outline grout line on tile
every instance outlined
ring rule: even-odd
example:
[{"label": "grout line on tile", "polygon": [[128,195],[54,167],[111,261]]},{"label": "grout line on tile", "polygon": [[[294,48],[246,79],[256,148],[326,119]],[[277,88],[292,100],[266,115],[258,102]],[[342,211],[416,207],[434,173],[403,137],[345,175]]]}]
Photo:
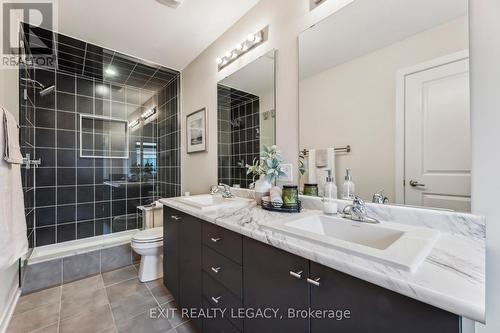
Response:
[{"label": "grout line on tile", "polygon": [[61,316],[62,300],[62,293],[63,295],[62,285],[58,288],[60,288],[60,292],[59,307],[58,319],[57,328],[57,332],[59,333],[60,329]]},{"label": "grout line on tile", "polygon": [[[111,311],[111,315],[113,320],[113,323],[115,331],[116,332],[118,331],[115,318],[114,317],[113,311],[111,306],[109,296],[107,291],[107,287],[104,287],[105,293],[106,293],[106,297],[110,311]],[[102,279],[102,274],[101,277]]]},{"label": "grout line on tile", "polygon": [[151,290],[147,282],[146,282],[144,283],[143,283],[147,289],[150,293],[151,295],[154,299],[158,306],[159,307],[161,307],[161,304],[160,303]]}]

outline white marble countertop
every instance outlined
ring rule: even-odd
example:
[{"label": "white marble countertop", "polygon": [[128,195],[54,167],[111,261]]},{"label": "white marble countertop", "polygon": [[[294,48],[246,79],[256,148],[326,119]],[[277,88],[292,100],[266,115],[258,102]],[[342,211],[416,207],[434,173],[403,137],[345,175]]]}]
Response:
[{"label": "white marble countertop", "polygon": [[[285,223],[292,218],[298,218],[297,214],[286,214],[267,211],[253,205],[242,208],[227,208],[216,210],[203,211],[170,199],[160,199],[162,204],[249,237],[366,281],[464,317],[485,323],[485,238],[468,236],[463,233],[451,233],[443,232],[427,259],[422,263],[416,272],[412,273],[350,254],[264,227],[262,225],[269,221]],[[303,209],[301,215],[321,213],[318,211]],[[463,213],[458,217],[463,220]],[[421,224],[429,227],[425,222]]]}]

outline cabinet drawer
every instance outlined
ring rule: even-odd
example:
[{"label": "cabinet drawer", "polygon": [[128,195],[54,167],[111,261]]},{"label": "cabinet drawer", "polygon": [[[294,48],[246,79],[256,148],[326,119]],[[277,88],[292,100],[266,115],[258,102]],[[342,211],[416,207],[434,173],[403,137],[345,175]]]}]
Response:
[{"label": "cabinet drawer", "polygon": [[[241,333],[229,320],[225,318],[218,317],[216,318],[207,318],[203,319],[203,333]],[[214,308],[207,300],[203,300],[203,305],[205,309]]]},{"label": "cabinet drawer", "polygon": [[204,246],[202,251],[203,255],[202,266],[205,273],[209,275],[227,288],[239,298],[241,299],[242,295],[242,266],[239,265],[220,254],[209,248]]},{"label": "cabinet drawer", "polygon": [[215,225],[211,223],[203,223],[203,243],[207,246],[213,249],[229,258],[234,261],[240,264],[242,263],[242,237],[241,235],[221,227]]},{"label": "cabinet drawer", "polygon": [[236,314],[238,309],[242,307],[242,301],[234,295],[226,288],[207,274],[204,271],[203,278],[203,294],[204,298],[209,304],[209,308],[216,308],[220,309],[225,310],[225,318],[231,321],[239,330],[243,330],[243,320],[236,318],[232,318],[231,314],[233,313]]},{"label": "cabinet drawer", "polygon": [[167,206],[163,206],[163,213],[164,223],[170,221],[180,221],[186,214],[177,210]]}]

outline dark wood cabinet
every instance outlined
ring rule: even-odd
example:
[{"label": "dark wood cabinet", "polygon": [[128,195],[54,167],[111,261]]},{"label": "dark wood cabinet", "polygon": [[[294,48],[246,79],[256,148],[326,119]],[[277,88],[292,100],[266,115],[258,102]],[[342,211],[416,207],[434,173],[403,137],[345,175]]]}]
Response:
[{"label": "dark wood cabinet", "polygon": [[[310,262],[310,279],[319,281],[319,285],[310,284],[310,301],[312,310],[321,310],[324,314],[330,310],[336,310],[337,318],[311,319],[311,333],[349,333],[353,332],[360,333],[397,333],[401,332],[410,333],[455,333],[460,332],[460,317],[445,311],[407,297],[313,262]],[[346,315],[345,310],[349,311],[349,318],[341,318]]]},{"label": "dark wood cabinet", "polygon": [[[202,264],[201,226],[201,221],[198,219],[189,215],[184,215],[180,221],[179,277],[180,299],[180,304],[183,308],[194,309],[202,309],[202,274],[201,270]],[[194,320],[201,329],[201,318]]]},{"label": "dark wood cabinet", "polygon": [[292,332],[303,333],[309,331],[309,319],[288,319],[288,309],[307,309],[309,302],[309,286],[305,280],[309,273],[309,262],[305,259],[248,238],[243,238],[243,299],[245,308],[260,309],[280,309],[276,318],[249,318],[244,320],[244,332],[249,333],[281,332],[294,333]]},{"label": "dark wood cabinet", "polygon": [[168,207],[164,206],[163,212],[164,238],[164,244],[163,248],[164,252],[163,260],[164,274],[163,278],[164,284],[170,291],[177,302],[180,300],[179,269],[180,237],[180,220],[184,216],[177,211]]},{"label": "dark wood cabinet", "polygon": [[[217,332],[273,333],[277,332],[298,333],[421,333],[461,333],[461,320],[459,316],[308,260],[266,244],[249,238],[168,207],[164,207],[164,282],[180,306],[187,308],[217,308],[226,310],[226,318],[194,319],[195,323],[206,333]],[[250,317],[243,319],[227,316],[243,308]],[[271,318],[262,318],[263,313]]]},{"label": "dark wood cabinet", "polygon": [[[164,283],[171,292],[180,307],[190,309],[202,309],[202,275],[201,268],[202,264],[201,221],[194,217],[170,208],[164,207]],[[201,319],[193,319],[199,328],[201,328]]]}]

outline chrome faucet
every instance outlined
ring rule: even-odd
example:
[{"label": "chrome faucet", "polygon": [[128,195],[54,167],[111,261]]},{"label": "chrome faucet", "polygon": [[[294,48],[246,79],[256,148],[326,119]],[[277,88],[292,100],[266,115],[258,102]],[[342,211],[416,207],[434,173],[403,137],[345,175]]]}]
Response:
[{"label": "chrome faucet", "polygon": [[219,193],[219,189],[218,185],[211,185],[210,188],[210,194],[213,195],[217,194]]},{"label": "chrome faucet", "polygon": [[368,216],[365,203],[359,196],[355,195],[353,200],[353,204],[345,206],[343,210],[343,217],[355,221],[367,223],[381,223],[375,219]]},{"label": "chrome faucet", "polygon": [[222,193],[222,197],[225,198],[233,198],[234,196],[231,192],[231,187],[228,185],[221,183],[219,185],[224,187],[224,192]]},{"label": "chrome faucet", "polygon": [[373,203],[384,204],[388,202],[389,200],[389,198],[388,197],[384,195],[384,189],[381,189],[373,195],[372,201]]}]

